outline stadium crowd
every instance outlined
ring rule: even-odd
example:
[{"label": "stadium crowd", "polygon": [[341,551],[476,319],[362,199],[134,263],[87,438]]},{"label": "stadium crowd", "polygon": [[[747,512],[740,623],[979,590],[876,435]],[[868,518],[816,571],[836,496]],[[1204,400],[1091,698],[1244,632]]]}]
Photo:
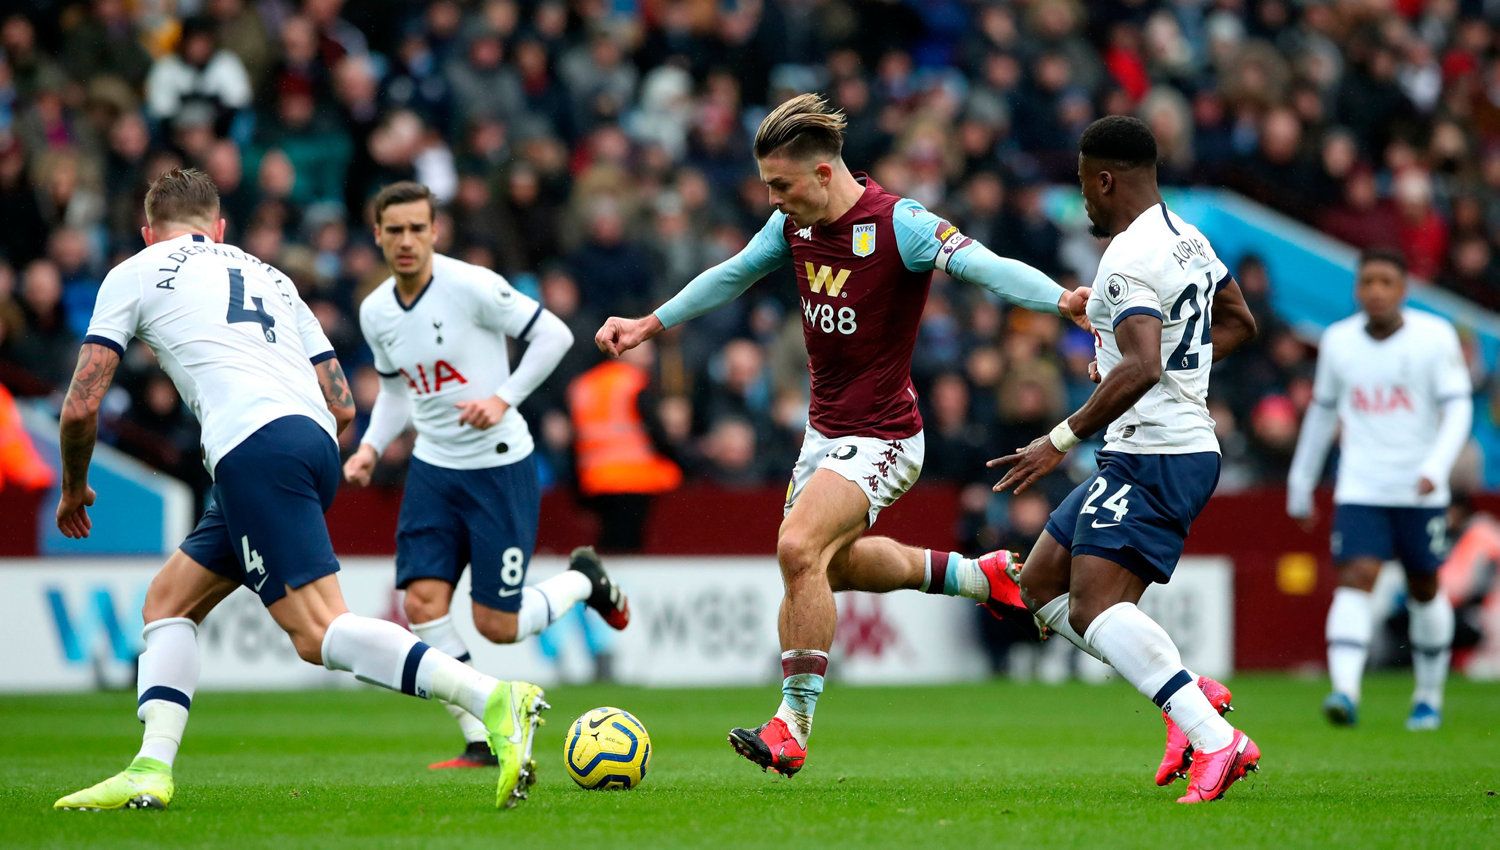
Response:
[{"label": "stadium crowd", "polygon": [[[366,416],[379,384],[356,327],[356,305],[387,272],[370,238],[366,202],[385,183],[409,177],[429,185],[441,200],[439,250],[498,270],[565,320],[579,341],[552,380],[524,406],[553,482],[572,478],[566,386],[598,360],[589,340],[605,315],[640,315],[743,245],[769,213],[748,143],[766,109],[793,92],[824,90],[849,118],[845,159],[892,190],[918,199],[1000,253],[1029,262],[1070,287],[1079,283],[1066,235],[1043,213],[1044,187],[1074,182],[1078,134],[1101,113],[1137,113],[1159,136],[1163,184],[1227,186],[1356,246],[1399,245],[1415,274],[1494,310],[1500,306],[1500,4],[1492,0],[1016,0],[570,0],[178,0],[32,0],[0,22],[0,375],[15,395],[57,395],[67,383],[102,275],[137,249],[146,184],[168,166],[197,165],[219,185],[230,240],[288,272],[330,334]],[[1007,308],[938,274],[923,322],[914,371],[927,425],[926,479],[960,482],[975,534],[1033,536],[1047,507],[1041,499],[990,500],[983,462],[1042,433],[1090,392],[1091,338],[1056,319]],[[801,438],[809,390],[791,270],[776,272],[734,304],[660,338],[648,411],[653,437],[692,479],[737,486],[783,483]],[[1253,348],[1222,364],[1211,401],[1225,453],[1223,488],[1283,481],[1311,384],[1312,350],[1271,315],[1266,268],[1255,257],[1229,258],[1263,329]],[[196,425],[143,345],[134,346],[106,408],[106,439],[202,489]],[[400,475],[400,443],[387,454],[386,482]]]}]

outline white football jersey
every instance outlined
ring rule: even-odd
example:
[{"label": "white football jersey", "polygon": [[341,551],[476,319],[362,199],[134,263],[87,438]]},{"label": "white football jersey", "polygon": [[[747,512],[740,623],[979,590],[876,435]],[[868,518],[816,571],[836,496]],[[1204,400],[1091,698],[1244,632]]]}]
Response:
[{"label": "white football jersey", "polygon": [[1387,506],[1440,507],[1449,504],[1449,488],[1446,474],[1433,482],[1436,490],[1422,497],[1417,491],[1420,471],[1439,429],[1441,403],[1453,398],[1472,394],[1472,386],[1455,329],[1448,321],[1434,314],[1405,308],[1402,327],[1385,340],[1374,339],[1365,329],[1368,320],[1362,312],[1329,325],[1321,339],[1314,388],[1314,402],[1336,410],[1342,429],[1335,497],[1336,503]]},{"label": "white football jersey", "polygon": [[216,243],[201,235],[189,234],[147,247],[109,272],[101,285],[85,341],[106,345],[121,353],[132,336],[147,343],[201,424],[205,463],[211,474],[220,458],[267,423],[290,414],[311,417],[334,438],[337,428],[311,364],[333,357],[332,345],[288,278],[272,266],[234,246]]},{"label": "white football jersey", "polygon": [[393,276],[372,291],[360,305],[360,328],[374,356],[375,367],[384,377],[403,376],[412,401],[412,421],[417,433],[413,456],[433,465],[457,469],[487,468],[524,460],[534,447],[525,419],[511,406],[497,425],[484,430],[460,424],[456,402],[483,399],[496,393],[511,374],[506,337],[523,338],[543,311],[539,302],[515,290],[504,278],[488,269],[435,253],[432,280],[411,305],[403,305],[398,299]]},{"label": "white football jersey", "polygon": [[1220,450],[1206,403],[1213,349],[1209,330],[1213,295],[1229,281],[1229,273],[1201,232],[1160,204],[1144,211],[1126,230],[1115,236],[1103,255],[1086,312],[1095,332],[1096,356],[1101,377],[1106,375],[1122,360],[1114,331],[1119,322],[1133,315],[1146,314],[1162,319],[1161,378],[1136,404],[1106,429],[1106,450],[1144,454],[1178,454]]}]

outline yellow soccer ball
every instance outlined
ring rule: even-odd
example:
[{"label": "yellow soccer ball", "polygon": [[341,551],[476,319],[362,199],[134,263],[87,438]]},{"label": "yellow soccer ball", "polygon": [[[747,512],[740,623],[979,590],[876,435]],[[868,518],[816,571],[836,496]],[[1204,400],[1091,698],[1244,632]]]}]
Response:
[{"label": "yellow soccer ball", "polygon": [[642,723],[626,711],[612,707],[601,707],[590,710],[574,721],[564,740],[564,755],[567,772],[580,787],[591,790],[633,788],[643,780],[649,767],[651,748],[649,734]]}]

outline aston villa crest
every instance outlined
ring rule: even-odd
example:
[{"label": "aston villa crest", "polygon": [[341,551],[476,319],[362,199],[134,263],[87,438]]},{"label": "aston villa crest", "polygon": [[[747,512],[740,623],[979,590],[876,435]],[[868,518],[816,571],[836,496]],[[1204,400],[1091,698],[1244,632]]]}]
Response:
[{"label": "aston villa crest", "polygon": [[875,249],[876,226],[874,223],[853,225],[852,246],[853,254],[858,257],[866,257],[871,255]]}]

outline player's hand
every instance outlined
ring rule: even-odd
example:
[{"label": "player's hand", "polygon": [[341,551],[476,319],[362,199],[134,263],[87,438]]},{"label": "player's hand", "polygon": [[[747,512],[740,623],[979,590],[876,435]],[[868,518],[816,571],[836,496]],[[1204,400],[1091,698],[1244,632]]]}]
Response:
[{"label": "player's hand", "polygon": [[596,345],[601,352],[617,357],[661,332],[664,328],[656,316],[652,314],[638,319],[628,319],[610,316],[596,334],[595,339]]},{"label": "player's hand", "polygon": [[1066,457],[1065,453],[1058,451],[1048,435],[1044,435],[1016,453],[988,461],[986,465],[990,468],[1013,466],[993,488],[994,493],[1012,489],[1015,494],[1022,493],[1038,480],[1051,472]]},{"label": "player's hand", "polygon": [[1294,517],[1300,527],[1306,532],[1310,534],[1315,532],[1318,525],[1319,517],[1315,508],[1302,516]]},{"label": "player's hand", "polygon": [[377,453],[372,445],[363,442],[344,464],[343,473],[346,481],[361,487],[369,486],[378,458]]},{"label": "player's hand", "polygon": [[1424,496],[1432,493],[1436,489],[1433,481],[1424,475],[1419,480],[1417,487],[1417,493]]},{"label": "player's hand", "polygon": [[1089,362],[1087,371],[1089,379],[1094,383],[1098,385],[1101,381],[1101,378],[1097,360],[1093,360]]},{"label": "player's hand", "polygon": [[480,430],[488,429],[498,423],[510,406],[497,396],[492,395],[484,399],[459,402],[454,405],[461,411],[459,421],[460,425],[468,425]]},{"label": "player's hand", "polygon": [[1091,288],[1082,286],[1073,290],[1064,292],[1058,303],[1058,313],[1086,331],[1092,333],[1093,329],[1087,317],[1087,303],[1091,294]]},{"label": "player's hand", "polygon": [[81,490],[72,490],[64,489],[61,494],[56,513],[57,528],[69,539],[79,539],[88,537],[92,526],[86,508],[94,504],[96,499],[96,491],[85,484]]}]

